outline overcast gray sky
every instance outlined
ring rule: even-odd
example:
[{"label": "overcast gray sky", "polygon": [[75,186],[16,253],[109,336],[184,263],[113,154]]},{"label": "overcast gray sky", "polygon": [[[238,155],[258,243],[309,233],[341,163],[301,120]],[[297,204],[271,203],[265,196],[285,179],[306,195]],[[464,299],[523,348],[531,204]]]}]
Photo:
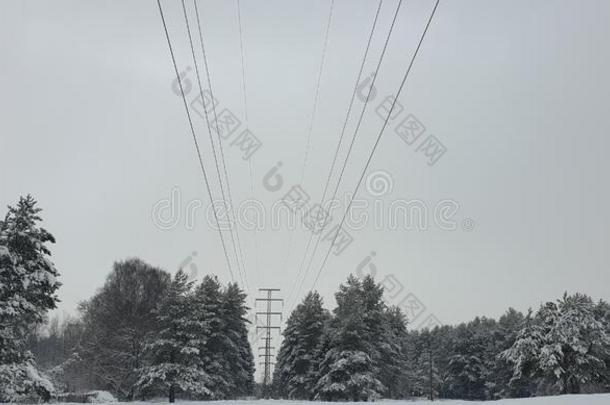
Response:
[{"label": "overcast gray sky", "polygon": [[[379,279],[393,276],[404,286],[392,303],[412,293],[427,307],[415,325],[432,313],[445,323],[463,322],[477,315],[499,316],[509,305],[523,310],[567,292],[582,291],[596,298],[610,299],[609,244],[610,224],[608,178],[610,67],[610,3],[606,1],[536,1],[442,0],[400,100],[404,117],[412,113],[427,127],[422,139],[433,134],[448,150],[436,164],[429,166],[423,153],[394,134],[395,121],[384,135],[368,172],[384,171],[392,175],[393,188],[379,200],[386,205],[397,199],[420,200],[431,210],[446,198],[459,203],[454,232],[431,225],[428,230],[376,229],[373,223],[351,233],[355,240],[339,257],[332,254],[317,286],[331,307],[337,286],[372,252]],[[182,103],[172,90],[173,70],[155,1],[3,1],[0,7],[0,206],[14,203],[21,194],[33,193],[44,210],[44,226],[54,234],[53,259],[62,276],[60,309],[69,312],[101,286],[114,261],[136,256],[172,272],[192,254],[200,275],[212,272],[229,281],[217,232],[206,223],[201,210],[193,230],[184,222],[188,203],[196,199],[208,203]],[[269,207],[300,179],[330,1],[241,0],[249,128],[263,145],[252,157],[252,189],[248,165],[231,139],[223,144],[234,201],[238,203],[253,197]],[[336,0],[303,186],[315,201],[319,199],[345,115],[376,6],[374,0]],[[377,94],[366,113],[340,192],[352,191],[382,122],[374,111],[385,95],[394,95],[434,1],[430,0],[405,0],[378,77]],[[235,1],[200,1],[213,89],[221,107],[234,112],[245,123],[237,10]],[[297,229],[289,252],[291,230],[267,228],[259,232],[239,231],[250,288],[281,287],[285,298],[293,285],[309,234]],[[193,66],[179,1],[163,1],[180,69]],[[173,188],[179,189],[181,218],[171,230],[161,230],[151,218],[156,202],[170,197]],[[377,62],[396,2],[385,0],[365,71],[369,75]],[[280,160],[284,188],[274,193],[264,187],[262,177]],[[193,115],[208,171],[215,178],[204,120]],[[304,287],[310,287],[328,244],[322,243]],[[357,197],[373,202],[364,185]]]}]

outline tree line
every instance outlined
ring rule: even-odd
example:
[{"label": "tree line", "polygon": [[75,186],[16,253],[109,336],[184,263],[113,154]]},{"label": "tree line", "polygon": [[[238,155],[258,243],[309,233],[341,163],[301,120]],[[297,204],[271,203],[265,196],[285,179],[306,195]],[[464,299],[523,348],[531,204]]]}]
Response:
[{"label": "tree line", "polygon": [[411,331],[407,329],[408,321],[399,308],[386,305],[383,299],[383,287],[368,276],[363,279],[350,276],[335,295],[337,306],[331,313],[325,308],[318,292],[310,292],[291,314],[283,331],[284,339],[279,351],[274,376],[275,397],[306,400],[345,401],[366,401],[382,398],[402,399],[417,397],[476,400],[486,400],[560,394],[610,392],[610,305],[604,301],[595,302],[583,294],[565,295],[555,302],[548,302],[535,312],[530,310],[526,315],[512,308],[497,320],[483,317],[455,326],[440,326],[431,330]]},{"label": "tree line", "polygon": [[139,259],[130,259],[115,263],[103,286],[90,298],[80,304],[77,316],[47,321],[47,311],[56,308],[59,273],[50,260],[50,251],[47,245],[56,241],[40,224],[40,210],[32,196],[20,198],[16,207],[11,207],[0,226],[0,402],[23,400],[49,400],[53,395],[97,389],[109,391],[122,400],[142,399],[166,395],[172,403],[176,397],[192,399],[229,399],[251,395],[254,389],[254,360],[248,338],[246,295],[234,282],[223,287],[215,276],[206,275],[199,284],[189,280],[181,269],[174,276]]},{"label": "tree line", "polygon": [[216,277],[207,275],[196,285],[181,269],[173,276],[138,259],[129,259],[115,264],[103,287],[91,298],[80,304],[78,317],[66,320],[46,334],[35,335],[31,347],[39,362],[47,367],[50,378],[59,392],[81,392],[93,389],[103,389],[126,401],[164,396],[172,403],[177,398],[207,400],[231,399],[252,395],[254,388],[254,360],[248,337],[246,294],[235,284],[221,285]]},{"label": "tree line", "polygon": [[[35,200],[29,196],[21,198],[0,222],[0,401],[49,400],[55,395],[97,389],[108,390],[121,400],[131,401],[163,396],[169,399],[233,399],[254,394],[254,358],[248,338],[246,295],[234,282],[223,286],[215,276],[209,275],[196,284],[181,270],[172,275],[137,258],[116,262],[102,287],[90,298],[80,304],[77,316],[48,320],[47,312],[57,307],[60,274],[52,262],[49,246],[56,239],[40,225],[40,211]],[[360,401],[422,397],[479,400],[559,394],[610,392],[610,305],[578,293],[561,297],[525,314],[511,308],[497,320],[480,316],[467,323],[419,331],[407,329],[409,322],[399,308],[385,303],[383,287],[370,276],[359,279],[351,275],[335,294],[336,307],[330,312],[317,292],[309,292],[287,319],[273,377],[273,393],[276,397],[307,400]]]}]

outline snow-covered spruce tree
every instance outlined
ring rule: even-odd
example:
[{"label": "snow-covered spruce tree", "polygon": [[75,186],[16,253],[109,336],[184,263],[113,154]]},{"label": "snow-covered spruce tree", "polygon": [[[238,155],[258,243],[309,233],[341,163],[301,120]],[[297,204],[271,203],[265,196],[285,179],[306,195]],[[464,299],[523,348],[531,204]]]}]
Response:
[{"label": "snow-covered spruce tree", "polygon": [[496,320],[478,317],[467,324],[461,324],[456,329],[456,338],[452,356],[449,363],[451,397],[472,400],[484,400],[493,397],[490,391],[493,387],[491,374],[495,361],[495,354],[493,350],[493,338],[491,334],[495,327]]},{"label": "snow-covered spruce tree", "polygon": [[230,346],[225,354],[228,362],[229,372],[231,379],[232,392],[228,393],[228,398],[233,398],[253,395],[255,383],[254,378],[255,365],[251,346],[248,339],[248,331],[246,315],[249,308],[245,305],[246,295],[239,287],[236,283],[230,283],[224,291],[222,295],[222,309],[224,324],[223,333],[228,339]]},{"label": "snow-covered spruce tree", "polygon": [[370,343],[378,341],[378,336],[374,336],[378,327],[372,324],[372,317],[383,304],[374,301],[374,297],[382,298],[377,291],[365,291],[362,284],[371,285],[369,281],[362,282],[351,274],[346,283],[341,285],[336,295],[337,306],[322,343],[321,361],[319,369],[320,377],[314,389],[315,397],[323,400],[338,401],[364,401],[373,400],[382,396],[385,388],[378,378],[378,371],[375,366],[374,359],[377,355],[376,348]]},{"label": "snow-covered spruce tree", "polygon": [[295,327],[294,324],[294,310],[290,315],[282,332],[283,338],[282,342],[276,356],[276,362],[272,378],[272,389],[273,397],[283,399],[289,398],[289,391],[287,388],[287,382],[292,378],[293,372],[291,361],[288,359],[291,349],[290,347],[292,343],[289,341],[294,334]]},{"label": "snow-covered spruce tree", "polygon": [[[605,371],[598,381],[593,380],[586,388],[588,392],[610,392],[610,351],[604,356]],[[607,336],[610,336],[610,305],[607,301],[600,300],[595,307],[595,316],[603,325]]]},{"label": "snow-covered spruce tree", "polygon": [[[523,327],[519,331],[513,344],[510,348],[500,353],[499,357],[512,365],[512,376],[509,385],[512,387],[517,385],[522,386],[530,382],[537,381],[541,376],[538,360],[540,351],[544,344],[544,337],[547,331],[545,331],[540,323],[540,317],[536,317],[530,308],[524,322]],[[550,309],[554,313],[556,309],[553,303],[549,303]],[[535,394],[535,387],[530,392]]]},{"label": "snow-covered spruce tree", "polygon": [[316,352],[320,345],[325,326],[330,317],[329,312],[323,308],[323,300],[317,292],[309,292],[305,298],[290,315],[283,333],[284,338],[278,354],[274,377],[274,385],[276,393],[281,397],[285,398],[311,400],[312,394],[318,376],[317,372],[318,366]]},{"label": "snow-covered spruce tree", "polygon": [[500,317],[497,324],[497,330],[494,336],[496,351],[495,361],[493,369],[493,375],[496,395],[493,399],[504,398],[517,398],[528,397],[533,394],[533,384],[528,380],[513,380],[512,364],[499,354],[513,346],[519,333],[525,325],[526,319],[522,313],[510,307],[507,312]]},{"label": "snow-covered spruce tree", "polygon": [[41,210],[32,196],[21,197],[16,207],[8,207],[8,212],[4,220],[0,222],[0,401],[11,401],[25,395],[37,394],[47,400],[54,388],[47,380],[39,375],[32,357],[25,347],[28,333],[43,321],[48,310],[55,308],[58,301],[56,292],[60,285],[57,280],[58,272],[49,258],[51,254],[46,244],[55,242],[54,236],[37,225],[41,220],[39,214]]},{"label": "snow-covered spruce tree", "polygon": [[383,299],[384,290],[382,286],[376,283],[372,276],[367,276],[362,279],[362,292],[364,299],[364,322],[366,326],[366,335],[368,351],[373,361],[375,375],[385,387],[384,395],[388,398],[396,398],[401,396],[401,392],[406,374],[406,354],[402,349],[402,343],[406,334],[406,319],[398,307],[388,308]]},{"label": "snow-covered spruce tree", "polygon": [[412,331],[408,331],[407,335],[404,341],[403,350],[406,355],[407,360],[406,379],[404,387],[407,396],[423,396],[425,380],[423,378],[423,373],[420,373],[419,368],[419,364],[422,350],[419,349],[420,336],[420,332],[416,330]]},{"label": "snow-covered spruce tree", "polygon": [[427,329],[420,331],[414,331],[409,334],[407,351],[408,355],[408,375],[407,386],[409,390],[409,395],[423,397],[427,397],[432,400],[436,399],[440,394],[439,390],[441,383],[439,375],[438,360],[438,339],[435,333]]},{"label": "snow-covered spruce tree", "polygon": [[210,396],[205,399],[226,399],[235,395],[236,385],[230,367],[228,359],[228,352],[233,349],[233,341],[225,334],[226,326],[223,310],[223,294],[221,285],[215,276],[206,275],[200,285],[196,288],[194,296],[196,317],[201,324],[205,326],[205,332],[201,337],[201,345],[199,349],[199,357],[204,370],[211,380],[207,386]]},{"label": "snow-covered spruce tree", "polygon": [[407,357],[403,345],[407,333],[406,329],[407,321],[405,316],[402,312],[399,307],[391,307],[384,310],[379,322],[383,325],[382,334],[379,340],[378,349],[378,357],[375,361],[379,374],[379,379],[386,388],[385,397],[394,399],[403,398],[405,393],[407,374]]},{"label": "snow-covered spruce tree", "polygon": [[209,332],[207,323],[193,314],[197,311],[192,292],[192,283],[188,281],[188,276],[180,269],[175,275],[156,313],[160,329],[147,346],[151,360],[151,364],[141,369],[141,374],[137,384],[141,392],[154,392],[162,389],[168,396],[170,402],[174,402],[177,393],[181,393],[196,397],[212,397],[213,393],[208,388],[211,384],[211,377],[205,372],[200,350],[206,343],[202,340]]},{"label": "snow-covered spruce tree", "polygon": [[432,338],[432,347],[431,351],[433,359],[433,366],[435,370],[434,379],[434,388],[437,392],[437,396],[441,398],[449,398],[450,375],[450,357],[453,352],[453,348],[455,333],[455,329],[447,325],[443,326],[437,327],[430,331]]},{"label": "snow-covered spruce tree", "polygon": [[585,295],[577,293],[571,296],[564,294],[563,298],[558,301],[559,315],[556,323],[549,336],[555,347],[561,346],[561,355],[546,358],[545,354],[550,351],[543,349],[543,355],[541,361],[544,370],[548,372],[552,370],[553,374],[561,379],[562,393],[581,393],[583,386],[598,380],[605,372],[606,365],[604,361],[610,353],[610,338],[604,324],[595,315],[595,305],[591,298]]},{"label": "snow-covered spruce tree", "polygon": [[590,297],[578,293],[571,296],[565,294],[558,304],[548,303],[539,310],[534,319],[528,322],[511,348],[502,353],[502,356],[514,365],[514,379],[531,378],[537,377],[541,379],[540,393],[580,393],[583,386],[600,380],[607,373],[605,360],[610,352],[610,337],[602,320],[596,318],[595,305]]}]

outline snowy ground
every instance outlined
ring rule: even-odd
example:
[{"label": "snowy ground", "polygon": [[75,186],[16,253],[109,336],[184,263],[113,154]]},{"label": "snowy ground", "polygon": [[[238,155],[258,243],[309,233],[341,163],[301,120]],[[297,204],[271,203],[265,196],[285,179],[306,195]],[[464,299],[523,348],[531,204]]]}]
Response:
[{"label": "snowy ground", "polygon": [[[545,397],[522,399],[511,399],[496,401],[481,402],[477,401],[445,400],[436,402],[448,405],[471,405],[482,404],[505,405],[610,405],[610,394],[600,394],[598,395],[573,395],[553,397]],[[199,402],[192,401],[186,402],[176,402],[177,405],[225,405],[229,404],[246,405],[299,405],[334,404],[332,405],[342,404],[337,402],[331,403],[299,401],[269,400],[255,400],[251,401],[221,401]],[[418,401],[377,401],[375,405],[394,405],[411,404]],[[154,402],[133,402],[129,405],[137,405],[160,404],[156,401]],[[424,403],[429,401],[420,401]],[[117,403],[112,404],[117,405]]]}]

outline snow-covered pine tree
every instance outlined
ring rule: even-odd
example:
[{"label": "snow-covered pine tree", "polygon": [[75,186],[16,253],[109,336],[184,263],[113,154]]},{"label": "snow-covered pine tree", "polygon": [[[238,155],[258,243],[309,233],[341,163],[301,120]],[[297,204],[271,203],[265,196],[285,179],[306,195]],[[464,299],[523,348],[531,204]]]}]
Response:
[{"label": "snow-covered pine tree", "polygon": [[549,336],[551,345],[561,347],[560,356],[546,359],[546,354],[549,350],[542,349],[541,364],[544,370],[560,378],[563,393],[581,393],[582,386],[598,380],[604,374],[606,365],[604,361],[610,353],[610,339],[603,323],[595,317],[595,305],[591,298],[585,295],[577,293],[571,296],[566,293],[558,302],[559,316]]},{"label": "snow-covered pine tree", "polygon": [[[510,348],[500,353],[500,358],[512,364],[512,376],[510,382],[510,386],[523,385],[530,381],[534,381],[541,377],[541,373],[538,362],[539,354],[541,349],[544,344],[544,337],[547,331],[545,331],[540,323],[540,317],[535,316],[530,308],[524,322],[523,327],[519,331],[513,344]],[[551,311],[556,312],[556,307],[551,303],[547,305]]]},{"label": "snow-covered pine tree", "polygon": [[603,321],[596,317],[595,305],[589,296],[578,294],[570,296],[566,294],[556,304],[551,302],[541,307],[534,319],[528,319],[524,328],[519,334],[515,342],[511,348],[502,353],[502,357],[514,364],[514,380],[536,377],[541,378],[543,383],[539,389],[544,393],[581,393],[581,386],[598,381],[607,371],[605,360],[610,352],[610,337]]},{"label": "snow-covered pine tree", "polygon": [[449,366],[450,376],[450,385],[453,396],[470,400],[481,400],[490,399],[492,395],[490,390],[494,388],[491,374],[495,361],[495,354],[493,350],[493,341],[492,334],[496,323],[493,319],[477,317],[467,324],[461,324],[456,329],[454,353],[450,358]]},{"label": "snow-covered pine tree", "polygon": [[[610,392],[610,351],[604,356],[605,371],[598,381],[592,381],[592,386],[588,387],[592,392]],[[602,324],[606,332],[606,336],[610,336],[610,305],[607,301],[600,300],[595,307],[595,316]]]},{"label": "snow-covered pine tree", "polygon": [[424,382],[422,375],[419,370],[420,353],[419,344],[420,340],[419,336],[420,332],[416,330],[414,331],[408,331],[402,347],[407,359],[406,380],[403,388],[406,392],[406,396],[422,396],[424,391]]},{"label": "snow-covered pine tree", "polygon": [[439,375],[438,358],[438,338],[434,332],[427,329],[410,332],[408,340],[410,343],[408,349],[409,361],[408,365],[409,373],[409,381],[410,394],[416,396],[424,396],[432,400],[438,397],[441,384]]},{"label": "snow-covered pine tree", "polygon": [[318,378],[317,369],[318,369],[316,352],[319,348],[326,323],[330,317],[329,312],[324,308],[322,299],[317,292],[309,292],[303,301],[295,309],[290,316],[283,334],[284,338],[277,357],[274,378],[274,385],[276,393],[283,398],[312,400],[312,393]]},{"label": "snow-covered pine tree", "polygon": [[160,329],[147,346],[151,359],[151,365],[142,368],[137,385],[142,393],[154,392],[161,389],[167,394],[170,402],[175,402],[176,394],[181,393],[197,397],[212,397],[213,393],[208,388],[211,384],[211,377],[205,372],[200,350],[205,342],[201,339],[209,333],[208,324],[192,314],[197,310],[192,294],[192,282],[188,282],[188,276],[180,269],[175,275],[157,311],[157,319]]},{"label": "snow-covered pine tree", "polygon": [[386,316],[387,306],[383,299],[383,287],[379,284],[377,284],[372,276],[368,275],[361,280],[361,291],[364,306],[363,317],[366,332],[364,336],[366,340],[369,354],[370,354],[377,368],[379,366],[381,355],[380,351],[386,337],[386,331],[389,327]]},{"label": "snow-covered pine tree", "polygon": [[51,253],[46,244],[55,242],[54,236],[37,224],[42,220],[39,214],[41,210],[32,196],[20,197],[16,207],[8,207],[8,212],[4,220],[0,222],[0,401],[16,400],[19,396],[37,393],[46,400],[54,389],[49,382],[39,375],[32,357],[25,347],[28,333],[43,321],[48,310],[55,308],[58,301],[56,292],[60,285],[57,280],[58,272],[49,258]]},{"label": "snow-covered pine tree", "polygon": [[233,398],[253,395],[255,383],[254,378],[255,365],[251,346],[248,337],[248,331],[246,315],[249,308],[245,305],[246,295],[239,287],[236,283],[230,283],[224,291],[222,296],[224,325],[224,335],[229,338],[230,347],[225,354],[227,358],[230,374],[232,378],[231,384],[234,388],[234,392],[230,393],[229,398]]},{"label": "snow-covered pine tree", "polygon": [[[493,373],[494,382],[496,386],[496,396],[494,399],[511,397],[512,398],[530,397],[533,393],[532,384],[529,380],[513,380],[512,365],[501,355],[496,355]],[[499,318],[497,327],[497,331],[495,335],[496,353],[500,354],[514,345],[519,333],[525,325],[526,319],[522,313],[510,307],[508,311]]]},{"label": "snow-covered pine tree", "polygon": [[288,387],[288,383],[294,375],[293,356],[293,349],[296,345],[297,340],[296,323],[297,314],[295,309],[290,315],[282,332],[283,338],[280,348],[276,357],[276,363],[274,368],[273,381],[273,392],[275,397],[284,398],[290,398],[290,390]]},{"label": "snow-covered pine tree", "polygon": [[430,331],[432,338],[432,345],[433,365],[435,369],[435,389],[439,398],[447,398],[448,396],[450,381],[449,360],[452,353],[454,338],[454,328],[447,325],[442,325],[444,326],[436,327]]},{"label": "snow-covered pine tree", "polygon": [[403,350],[402,344],[406,335],[406,319],[398,307],[388,308],[383,299],[384,290],[382,286],[376,283],[373,277],[369,275],[362,279],[362,290],[365,305],[364,318],[367,333],[368,351],[373,361],[375,373],[386,389],[384,393],[387,398],[396,398],[401,395],[400,391],[404,385],[404,380],[407,374],[406,355]]},{"label": "snow-covered pine tree", "polygon": [[379,380],[374,360],[377,351],[371,344],[379,339],[372,334],[377,328],[370,323],[372,314],[368,312],[378,306],[372,298],[379,295],[376,291],[364,291],[362,282],[350,274],[346,283],[341,285],[339,291],[335,294],[337,305],[334,311],[334,315],[326,334],[319,371],[320,377],[315,387],[315,396],[320,399],[334,401],[366,401],[380,398],[386,389]]},{"label": "snow-covered pine tree", "polygon": [[407,373],[408,368],[406,354],[403,349],[403,344],[407,335],[406,327],[407,323],[406,318],[399,307],[394,306],[383,310],[379,323],[383,325],[382,335],[378,347],[378,357],[376,360],[376,366],[378,370],[379,379],[386,388],[385,397],[395,399],[404,397],[405,392]]},{"label": "snow-covered pine tree", "polygon": [[223,294],[221,285],[216,276],[206,275],[195,291],[194,297],[196,318],[206,325],[205,332],[201,337],[201,345],[198,350],[201,363],[210,380],[207,386],[211,395],[207,399],[225,399],[233,396],[237,388],[228,361],[228,352],[233,349],[233,341],[225,334],[226,326],[223,310]]}]

